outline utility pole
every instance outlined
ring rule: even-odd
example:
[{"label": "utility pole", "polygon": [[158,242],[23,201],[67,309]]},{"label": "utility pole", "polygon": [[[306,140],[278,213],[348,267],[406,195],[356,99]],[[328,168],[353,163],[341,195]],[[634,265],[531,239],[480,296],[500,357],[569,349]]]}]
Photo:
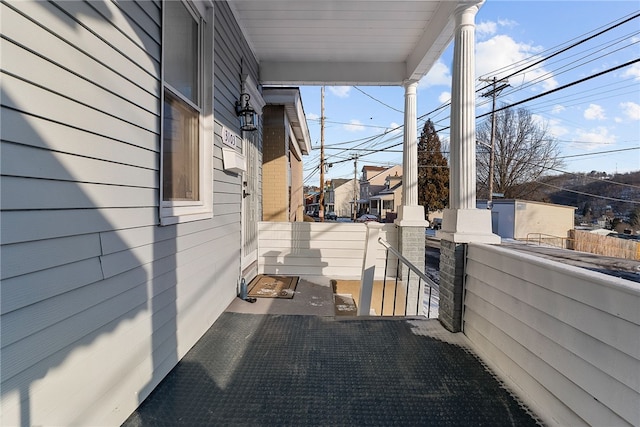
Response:
[{"label": "utility pole", "polygon": [[[495,113],[496,105],[496,96],[505,88],[509,86],[508,81],[504,79],[498,80],[495,76],[491,79],[480,79],[480,81],[492,83],[492,89],[482,94],[483,97],[492,97],[491,133],[490,150],[490,154],[488,192],[489,192],[487,205],[487,209],[492,209],[493,191],[494,180],[495,148],[496,117]],[[500,82],[500,86],[496,85]]]},{"label": "utility pole", "polygon": [[358,187],[359,189],[357,178],[357,168],[358,156],[357,154],[352,157],[354,161],[354,183],[353,204],[353,220],[354,222],[357,217],[357,209],[356,209],[358,197]]},{"label": "utility pole", "polygon": [[321,88],[321,138],[320,165],[320,187],[319,210],[319,218],[320,222],[324,222],[324,197],[325,193],[324,188],[324,169],[325,171],[324,162],[324,119],[325,121],[324,112],[324,85]]}]

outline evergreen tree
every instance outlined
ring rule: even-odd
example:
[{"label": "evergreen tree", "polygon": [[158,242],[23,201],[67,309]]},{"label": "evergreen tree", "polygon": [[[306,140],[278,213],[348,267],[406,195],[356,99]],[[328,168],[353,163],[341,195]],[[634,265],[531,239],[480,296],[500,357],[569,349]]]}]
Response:
[{"label": "evergreen tree", "polygon": [[443,155],[441,149],[441,143],[430,118],[424,125],[418,144],[418,203],[424,206],[425,210],[425,214],[442,209],[448,206],[449,188],[449,169],[447,161]]}]

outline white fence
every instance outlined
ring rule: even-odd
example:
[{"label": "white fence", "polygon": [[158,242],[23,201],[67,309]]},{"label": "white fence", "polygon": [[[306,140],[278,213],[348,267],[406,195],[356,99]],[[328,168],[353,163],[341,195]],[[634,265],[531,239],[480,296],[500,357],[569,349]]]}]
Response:
[{"label": "white fence", "polygon": [[468,248],[464,324],[464,332],[482,358],[513,385],[520,389],[534,410],[550,425],[588,425],[601,426],[640,425],[640,286],[632,282],[489,245],[470,244]]},{"label": "white fence", "polygon": [[[359,279],[362,271],[366,232],[366,225],[361,223],[351,223],[327,222],[323,223],[299,222],[288,223],[282,222],[260,222],[258,236],[258,256],[259,274],[296,275],[309,278],[313,277],[331,279]],[[385,248],[380,244],[376,256],[375,279],[382,279],[384,275],[385,261]],[[397,230],[394,224],[385,224],[379,235],[397,248]],[[395,276],[396,260],[390,258],[387,276]]]}]

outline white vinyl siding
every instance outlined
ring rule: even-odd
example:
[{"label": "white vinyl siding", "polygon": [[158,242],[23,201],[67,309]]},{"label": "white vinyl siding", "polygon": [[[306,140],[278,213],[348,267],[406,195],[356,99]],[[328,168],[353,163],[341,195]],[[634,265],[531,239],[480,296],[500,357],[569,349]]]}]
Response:
[{"label": "white vinyl siding", "polygon": [[[235,296],[240,267],[241,178],[223,171],[220,135],[210,136],[214,218],[159,227],[161,73],[160,68],[162,2],[157,1],[95,2],[55,2],[19,1],[0,3],[2,74],[0,223],[2,296],[0,302],[2,367],[0,425],[120,425],[217,318]],[[257,81],[255,61],[248,50],[233,53],[232,61],[239,69],[222,76],[216,87],[238,88],[241,55]],[[223,20],[216,31],[241,41],[236,22]],[[196,9],[207,12],[208,29],[213,35],[214,12],[204,3]],[[204,95],[203,103],[214,106],[213,89]],[[228,5],[215,2],[214,8],[228,14]],[[224,118],[235,102],[220,106]],[[213,134],[213,110],[208,113]],[[211,40],[206,48],[214,50]]]},{"label": "white vinyl siding", "polygon": [[[313,277],[327,276],[336,279],[357,279],[361,278],[367,229],[365,224],[346,223],[276,222],[259,222],[258,259],[259,273],[264,274],[295,275]],[[377,245],[375,279],[382,279],[385,271],[386,249],[381,245]],[[397,228],[392,224],[385,224],[379,235],[393,246],[397,248]],[[396,258],[390,254],[386,277],[394,277],[396,269]]]},{"label": "white vinyl siding", "polygon": [[640,343],[638,339],[640,328],[640,290],[630,281],[491,245],[470,244],[468,249],[464,322],[464,332],[487,363],[516,383],[547,419],[558,425],[640,425],[640,414],[637,404],[640,398]]}]

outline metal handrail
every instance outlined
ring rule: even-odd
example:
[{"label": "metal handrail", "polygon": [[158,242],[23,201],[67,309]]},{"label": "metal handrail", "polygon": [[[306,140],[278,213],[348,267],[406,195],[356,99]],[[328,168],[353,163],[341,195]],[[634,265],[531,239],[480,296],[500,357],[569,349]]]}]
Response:
[{"label": "metal handrail", "polygon": [[439,285],[434,282],[416,267],[407,259],[387,242],[382,237],[378,237],[378,242],[384,246],[388,250],[400,260],[423,280],[429,284],[429,286],[439,291]]},{"label": "metal handrail", "polygon": [[[536,239],[532,239],[528,236],[534,235],[538,235],[538,237],[537,242],[539,246],[542,242],[543,238],[542,236],[546,236],[545,239],[560,239],[562,243],[562,248],[565,248],[569,245],[565,244],[567,243],[575,240],[570,238],[565,237],[552,235],[543,233],[536,232],[532,232],[527,234],[526,240],[527,244],[530,241],[536,241]],[[555,246],[557,245],[553,245],[551,246]]]},{"label": "metal handrail", "polygon": [[[427,314],[427,318],[430,317],[432,293],[434,289],[439,292],[439,285],[429,278],[387,242],[383,238],[379,237],[378,242],[387,249],[387,254],[385,264],[385,270],[381,301],[381,311],[380,316],[384,315],[384,306],[387,272],[387,266],[389,259],[389,252],[397,257],[395,285],[394,291],[392,315],[395,315],[396,310],[396,306],[398,286],[398,273],[400,260],[410,270],[407,275],[407,288],[405,291],[405,316],[407,312],[409,291],[408,286],[410,282],[410,275],[412,270],[419,278],[418,285],[418,296],[420,296],[422,289],[422,282],[429,286],[429,290]],[[420,298],[418,297],[417,302],[416,313],[420,312],[419,311]]]}]

